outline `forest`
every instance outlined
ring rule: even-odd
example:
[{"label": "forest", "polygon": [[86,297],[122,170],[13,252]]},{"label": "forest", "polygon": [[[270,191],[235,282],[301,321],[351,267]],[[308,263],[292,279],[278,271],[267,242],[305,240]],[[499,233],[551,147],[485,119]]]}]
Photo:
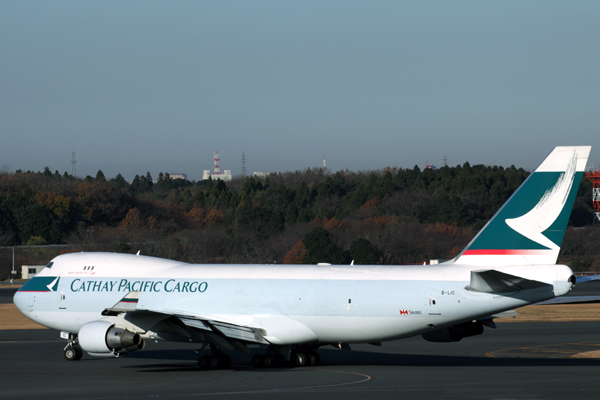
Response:
[{"label": "forest", "polygon": [[[361,172],[341,171],[334,173],[318,168],[301,171],[269,174],[266,178],[238,177],[227,183],[217,179],[197,182],[171,178],[167,173],[160,173],[155,181],[149,173],[135,176],[131,184],[120,175],[108,180],[100,170],[95,177],[78,178],[57,171],[0,173],[0,279],[8,279],[12,266],[13,245],[15,250],[15,265],[44,264],[58,254],[76,251],[99,251],[137,253],[195,263],[310,263],[401,264],[422,264],[433,259],[442,260],[453,258],[485,224],[527,177],[529,173],[521,168],[464,164],[456,167],[399,169],[395,168]],[[579,271],[600,271],[600,252],[596,244],[600,234],[600,228],[592,225],[591,183],[584,178],[581,182],[559,259]]]}]

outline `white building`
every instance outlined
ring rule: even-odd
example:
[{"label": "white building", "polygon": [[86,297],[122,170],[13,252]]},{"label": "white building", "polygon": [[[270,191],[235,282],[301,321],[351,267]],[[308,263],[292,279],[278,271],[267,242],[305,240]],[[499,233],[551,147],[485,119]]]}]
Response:
[{"label": "white building", "polygon": [[170,173],[169,175],[171,179],[180,179],[187,180],[187,174],[183,173]]},{"label": "white building", "polygon": [[45,268],[45,265],[22,265],[22,279],[31,279]]},{"label": "white building", "polygon": [[208,180],[210,176],[213,180],[220,179],[226,182],[231,181],[232,177],[231,170],[226,170],[222,173],[218,174],[211,174],[211,170],[204,170],[203,173],[203,180]]}]

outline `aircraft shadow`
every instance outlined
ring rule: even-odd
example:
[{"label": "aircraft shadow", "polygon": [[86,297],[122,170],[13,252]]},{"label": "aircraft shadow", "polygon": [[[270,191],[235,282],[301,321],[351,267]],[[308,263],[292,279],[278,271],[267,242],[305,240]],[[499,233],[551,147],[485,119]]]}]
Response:
[{"label": "aircraft shadow", "polygon": [[[600,359],[559,358],[543,357],[514,356],[499,358],[492,358],[484,356],[437,355],[395,354],[359,351],[319,350],[321,357],[320,366],[309,368],[314,368],[338,366],[379,366],[402,367],[557,367],[600,366]],[[188,350],[154,350],[130,354],[126,357],[141,360],[181,360],[185,365],[147,363],[123,366],[125,368],[138,368],[147,372],[165,372],[165,370],[197,371],[197,354]],[[229,370],[236,370],[270,372],[276,372],[290,368],[258,369],[250,368],[250,359],[252,354],[232,354],[233,364]]]}]

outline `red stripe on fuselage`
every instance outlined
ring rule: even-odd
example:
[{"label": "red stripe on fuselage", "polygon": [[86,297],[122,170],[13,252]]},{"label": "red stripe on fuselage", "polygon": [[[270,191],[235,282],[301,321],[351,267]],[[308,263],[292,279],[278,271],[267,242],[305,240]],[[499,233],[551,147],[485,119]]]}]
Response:
[{"label": "red stripe on fuselage", "polygon": [[530,250],[502,249],[478,249],[474,250],[466,250],[462,255],[543,255],[547,254],[550,250],[534,250],[528,249]]},{"label": "red stripe on fuselage", "polygon": [[19,290],[17,291],[22,293],[25,292],[29,292],[46,293],[53,293],[53,291],[48,290],[44,291],[32,290]]}]

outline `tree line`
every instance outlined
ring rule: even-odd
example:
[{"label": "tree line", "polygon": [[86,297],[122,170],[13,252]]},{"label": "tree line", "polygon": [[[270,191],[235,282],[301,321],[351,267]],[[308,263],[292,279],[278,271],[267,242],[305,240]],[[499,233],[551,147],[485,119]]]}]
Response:
[{"label": "tree line", "polygon": [[[171,178],[167,173],[160,173],[155,181],[149,173],[138,175],[129,183],[120,174],[108,180],[100,170],[94,177],[77,178],[57,171],[0,173],[0,246],[32,246],[64,243],[70,250],[134,252],[198,263],[315,263],[322,262],[366,264],[415,264],[434,259],[449,259],[458,253],[530,174],[522,168],[463,164],[455,167],[398,169],[394,168],[365,172],[340,171],[332,174],[319,168],[293,172],[273,173],[264,178],[238,177],[230,182],[211,180],[197,182]],[[561,256],[581,269],[600,269],[596,247],[584,244],[594,239],[598,230],[591,226],[591,184],[583,178],[580,186],[569,226],[585,228],[567,234]]]}]

